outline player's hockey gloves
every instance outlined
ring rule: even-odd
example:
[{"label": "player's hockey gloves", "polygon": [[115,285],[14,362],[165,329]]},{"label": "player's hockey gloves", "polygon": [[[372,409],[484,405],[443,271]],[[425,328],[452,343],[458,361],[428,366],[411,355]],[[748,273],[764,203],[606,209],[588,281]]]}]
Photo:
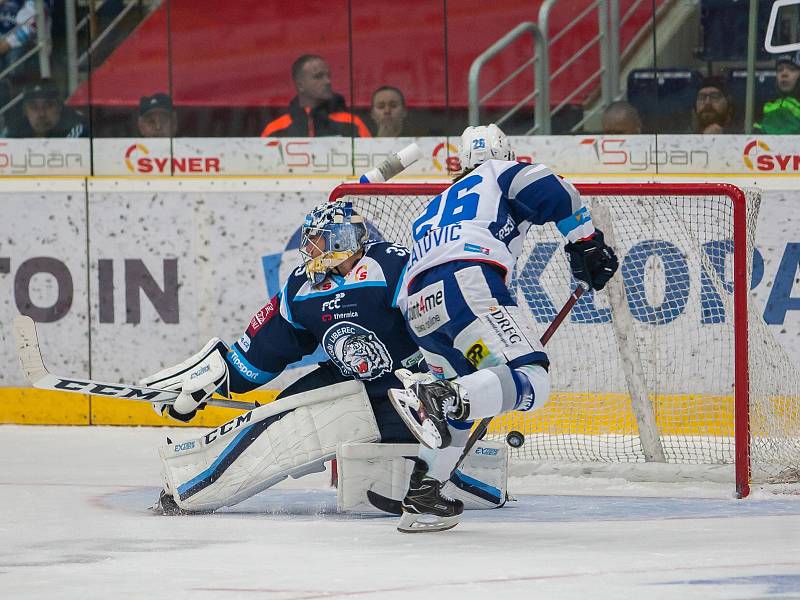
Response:
[{"label": "player's hockey gloves", "polygon": [[179,364],[161,371],[142,380],[142,385],[180,393],[172,404],[153,402],[154,410],[160,414],[167,413],[170,417],[183,422],[188,422],[196,415],[197,411],[205,408],[207,401],[215,391],[228,397],[228,367],[224,358],[229,348],[219,338],[212,338],[200,352]]},{"label": "player's hockey gloves", "polygon": [[592,236],[566,244],[565,249],[568,255],[571,269],[575,278],[586,283],[591,289],[602,290],[618,268],[619,262],[613,249],[605,244],[602,230],[596,229]]}]

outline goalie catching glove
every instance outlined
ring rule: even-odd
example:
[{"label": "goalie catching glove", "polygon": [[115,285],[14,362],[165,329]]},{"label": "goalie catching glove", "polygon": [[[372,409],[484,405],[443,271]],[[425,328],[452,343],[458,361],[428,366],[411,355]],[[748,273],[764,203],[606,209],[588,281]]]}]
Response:
[{"label": "goalie catching glove", "polygon": [[602,231],[597,228],[591,236],[566,244],[565,249],[569,257],[570,267],[575,278],[586,283],[590,289],[601,290],[618,269],[619,263],[614,250],[605,243]]},{"label": "goalie catching glove", "polygon": [[140,382],[144,386],[180,392],[173,404],[158,402],[151,403],[158,414],[164,414],[165,409],[170,417],[183,422],[188,422],[195,416],[197,411],[206,407],[205,401],[216,391],[228,398],[228,368],[224,357],[228,351],[227,345],[218,338],[212,338],[201,351],[179,364],[162,370],[155,374],[145,378]]}]

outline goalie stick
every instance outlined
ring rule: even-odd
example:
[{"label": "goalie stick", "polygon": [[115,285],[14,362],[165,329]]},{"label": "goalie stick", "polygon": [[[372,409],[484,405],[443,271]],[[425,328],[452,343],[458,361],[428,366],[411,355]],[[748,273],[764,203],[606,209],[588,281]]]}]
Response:
[{"label": "goalie stick", "polygon": [[[578,286],[568,299],[540,338],[540,342],[544,347],[586,290],[583,283],[579,282]],[[453,469],[455,471],[463,462],[478,440],[482,439],[486,433],[493,417],[486,417],[481,419],[473,429],[457,462]],[[367,490],[367,500],[377,509],[398,516],[402,515],[402,502],[382,495],[371,490]]]},{"label": "goalie stick", "polygon": [[[180,392],[127,384],[112,384],[79,377],[68,377],[51,374],[45,366],[39,345],[34,321],[28,316],[20,315],[14,318],[12,327],[20,361],[24,374],[33,386],[39,389],[70,392],[139,401],[156,402],[172,404]],[[257,408],[257,404],[238,401],[211,398],[205,402],[209,405],[246,410]]]}]

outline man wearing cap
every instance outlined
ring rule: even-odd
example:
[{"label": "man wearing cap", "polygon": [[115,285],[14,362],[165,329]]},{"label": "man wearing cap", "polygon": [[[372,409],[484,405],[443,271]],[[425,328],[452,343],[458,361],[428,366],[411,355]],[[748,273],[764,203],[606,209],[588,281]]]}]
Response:
[{"label": "man wearing cap", "polygon": [[140,99],[138,125],[140,135],[144,137],[174,137],[177,132],[177,117],[173,105],[171,97],[163,93],[157,93],[151,96],[144,96]]},{"label": "man wearing cap", "polygon": [[65,106],[57,85],[51,79],[41,79],[30,84],[24,89],[22,106],[23,118],[9,125],[8,137],[19,138],[33,137],[54,138],[77,138],[88,137],[88,128],[83,116],[73,108]]},{"label": "man wearing cap", "polygon": [[701,80],[696,97],[694,111],[695,116],[693,133],[706,134],[718,134],[733,133],[732,128],[734,117],[734,105],[732,96],[728,92],[726,82],[722,77],[710,76]]},{"label": "man wearing cap", "polygon": [[800,52],[779,55],[776,60],[776,85],[779,96],[773,100],[765,103],[763,107],[763,116],[761,122],[754,124],[754,130],[766,134],[800,134],[800,99],[798,99],[798,79],[800,79]]}]

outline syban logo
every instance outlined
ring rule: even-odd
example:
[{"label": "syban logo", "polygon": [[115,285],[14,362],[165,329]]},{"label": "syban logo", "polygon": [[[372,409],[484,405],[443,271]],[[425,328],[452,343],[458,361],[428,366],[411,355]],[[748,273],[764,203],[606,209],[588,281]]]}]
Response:
[{"label": "syban logo", "polygon": [[372,380],[392,372],[393,361],[384,343],[379,339],[375,333],[356,324],[348,321],[343,321],[330,328],[323,336],[322,345],[326,352],[337,366],[345,377],[353,377],[364,380]]}]

